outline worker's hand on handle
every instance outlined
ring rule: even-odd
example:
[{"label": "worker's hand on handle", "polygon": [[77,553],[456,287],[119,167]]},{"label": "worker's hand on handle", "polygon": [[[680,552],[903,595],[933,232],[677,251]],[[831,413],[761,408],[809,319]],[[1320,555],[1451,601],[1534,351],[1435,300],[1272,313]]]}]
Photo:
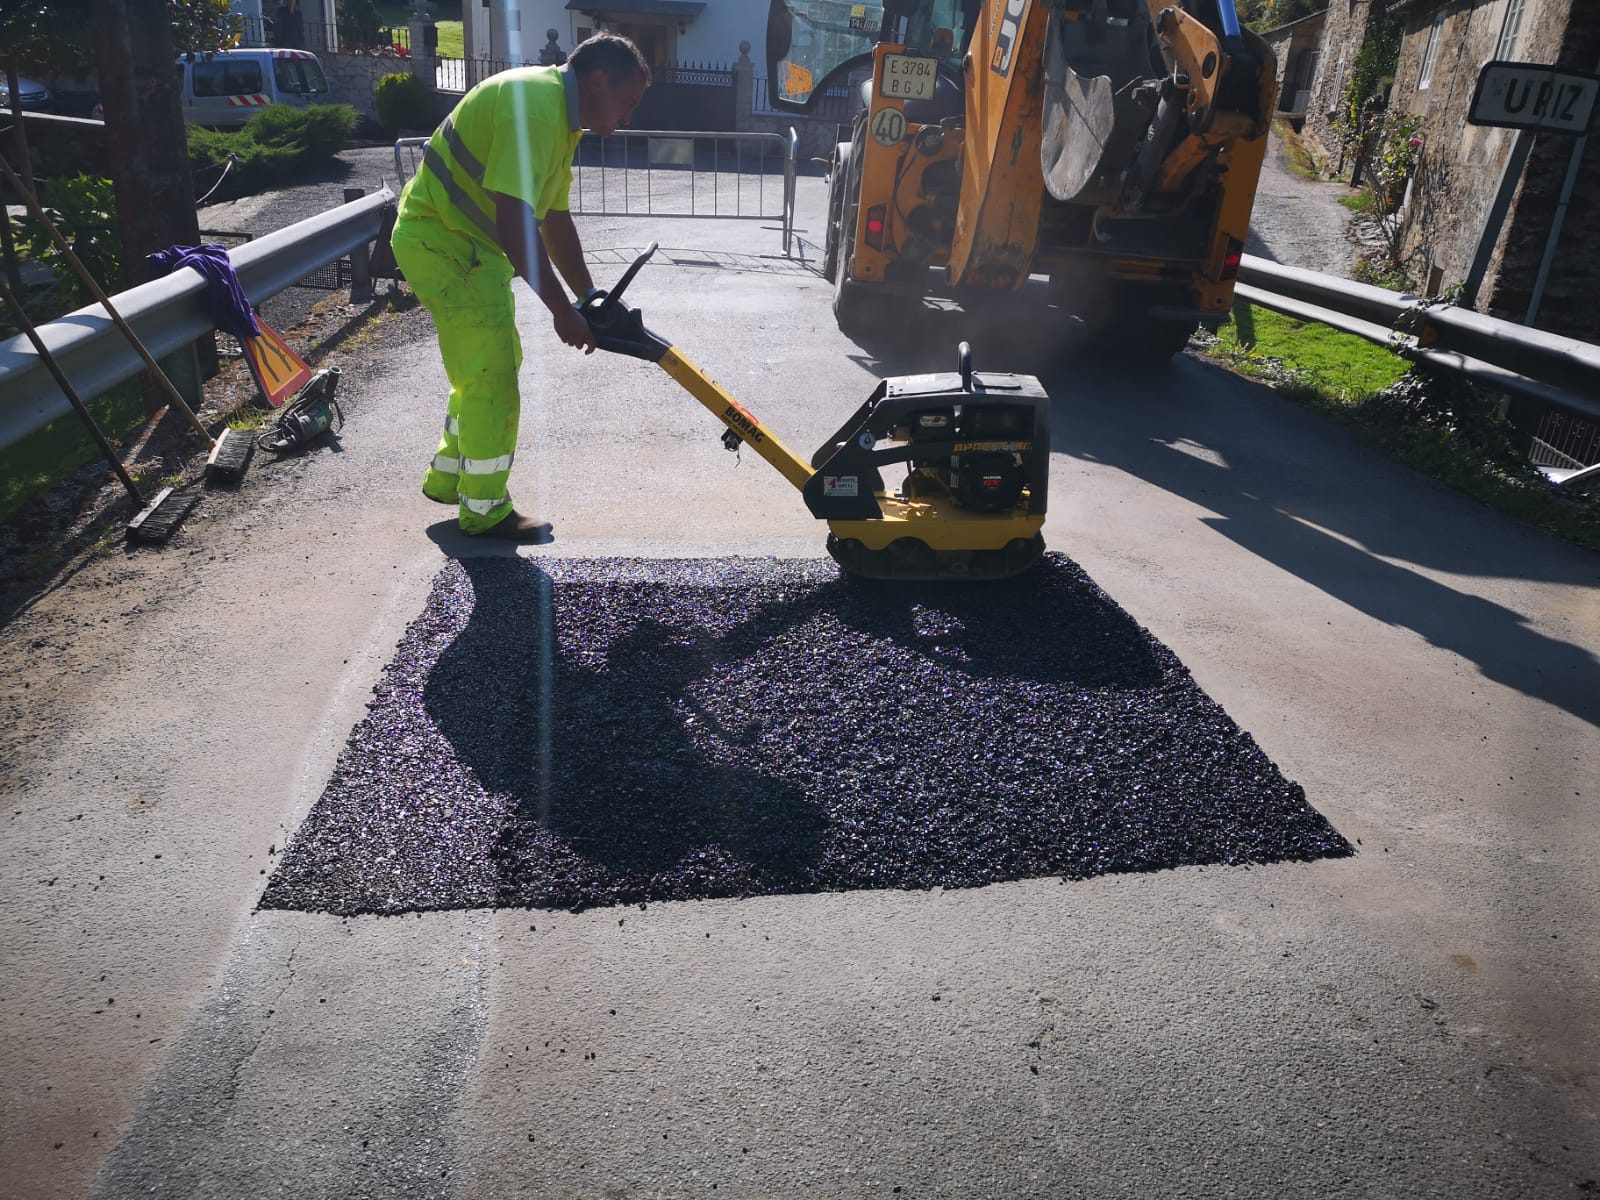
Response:
[{"label": "worker's hand on handle", "polygon": [[588,322],[579,312],[576,307],[564,306],[553,313],[553,322],[556,333],[564,343],[575,348],[582,348],[586,353],[593,353],[596,348],[596,343]]}]

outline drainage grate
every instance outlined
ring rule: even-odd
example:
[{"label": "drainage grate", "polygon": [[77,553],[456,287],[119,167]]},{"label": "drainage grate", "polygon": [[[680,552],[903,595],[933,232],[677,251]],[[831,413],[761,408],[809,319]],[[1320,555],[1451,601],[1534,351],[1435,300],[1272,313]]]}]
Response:
[{"label": "drainage grate", "polygon": [[295,285],[302,288],[335,291],[349,286],[352,280],[352,271],[350,259],[345,257],[324,266],[301,278]]}]

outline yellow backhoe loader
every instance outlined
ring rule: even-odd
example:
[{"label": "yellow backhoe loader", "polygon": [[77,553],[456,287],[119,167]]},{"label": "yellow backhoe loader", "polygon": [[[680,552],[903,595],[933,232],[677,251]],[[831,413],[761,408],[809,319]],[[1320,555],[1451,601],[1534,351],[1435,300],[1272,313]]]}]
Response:
[{"label": "yellow backhoe loader", "polygon": [[834,313],[847,333],[894,321],[929,291],[931,272],[942,267],[949,287],[970,305],[989,293],[1021,289],[1032,274],[1049,276],[1051,302],[1082,319],[1093,344],[1124,355],[1168,357],[1180,351],[1198,324],[1214,326],[1228,314],[1276,97],[1275,63],[1269,46],[1239,23],[1232,0],[893,0],[879,5],[832,0],[770,0],[767,34],[769,98],[778,111],[811,112],[826,99],[861,97],[849,141],[837,144],[832,161],[824,265],[835,286]]}]

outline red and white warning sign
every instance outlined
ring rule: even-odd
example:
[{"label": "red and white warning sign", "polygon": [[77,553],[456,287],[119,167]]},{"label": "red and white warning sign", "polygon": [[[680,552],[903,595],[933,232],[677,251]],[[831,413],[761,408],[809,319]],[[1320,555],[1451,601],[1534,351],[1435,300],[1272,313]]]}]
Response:
[{"label": "red and white warning sign", "polygon": [[257,314],[257,322],[261,331],[260,336],[240,339],[247,361],[266,402],[273,408],[281,407],[312,379],[311,367]]}]

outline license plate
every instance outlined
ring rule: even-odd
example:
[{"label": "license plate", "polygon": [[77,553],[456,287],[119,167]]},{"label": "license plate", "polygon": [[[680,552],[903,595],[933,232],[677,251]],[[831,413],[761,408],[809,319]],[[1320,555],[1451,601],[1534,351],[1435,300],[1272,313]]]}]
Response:
[{"label": "license plate", "polygon": [[906,100],[929,100],[934,96],[936,87],[936,59],[903,55],[890,55],[885,58],[882,86],[882,93],[887,98]]}]

